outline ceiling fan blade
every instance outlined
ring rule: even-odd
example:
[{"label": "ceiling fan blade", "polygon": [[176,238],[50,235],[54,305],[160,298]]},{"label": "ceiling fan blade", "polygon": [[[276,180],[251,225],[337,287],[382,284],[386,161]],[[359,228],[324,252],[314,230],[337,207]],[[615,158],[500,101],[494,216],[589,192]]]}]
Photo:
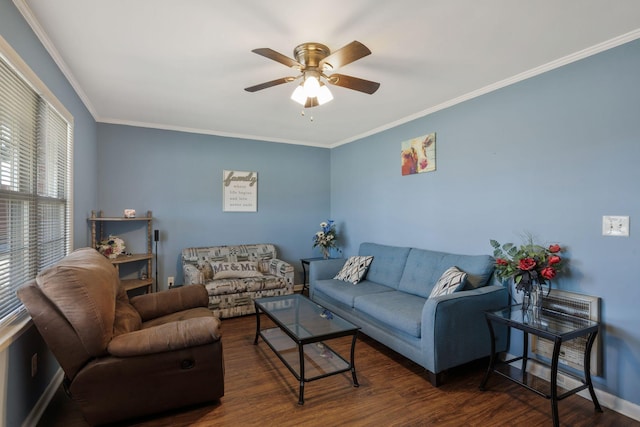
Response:
[{"label": "ceiling fan blade", "polygon": [[245,88],[246,91],[250,92],[254,92],[275,86],[293,81],[296,77],[283,77],[285,78],[281,78],[249,87]]},{"label": "ceiling fan blade", "polygon": [[280,53],[269,48],[258,48],[251,51],[267,58],[283,64],[288,67],[294,67],[299,69],[303,66],[300,63],[289,57]]},{"label": "ceiling fan blade", "polygon": [[380,85],[380,83],[362,79],[356,77],[340,74],[333,74],[330,76],[328,76],[327,80],[330,84],[354,90],[362,92],[369,94],[372,94],[376,92]]},{"label": "ceiling fan blade", "polygon": [[357,41],[354,41],[330,54],[320,62],[321,69],[324,64],[329,64],[334,70],[371,54],[371,51],[363,44]]}]

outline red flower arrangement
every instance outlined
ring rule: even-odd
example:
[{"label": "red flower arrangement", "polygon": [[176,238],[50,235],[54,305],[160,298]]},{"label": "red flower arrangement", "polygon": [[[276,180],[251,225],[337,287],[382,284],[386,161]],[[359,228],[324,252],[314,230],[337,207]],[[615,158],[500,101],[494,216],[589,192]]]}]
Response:
[{"label": "red flower arrangement", "polygon": [[562,249],[560,245],[556,244],[545,247],[534,243],[529,235],[527,243],[518,247],[511,243],[501,244],[494,240],[489,240],[494,250],[496,273],[501,280],[513,278],[517,291],[523,291],[529,294],[535,284],[543,285],[555,278],[562,269],[565,261],[560,255]]}]

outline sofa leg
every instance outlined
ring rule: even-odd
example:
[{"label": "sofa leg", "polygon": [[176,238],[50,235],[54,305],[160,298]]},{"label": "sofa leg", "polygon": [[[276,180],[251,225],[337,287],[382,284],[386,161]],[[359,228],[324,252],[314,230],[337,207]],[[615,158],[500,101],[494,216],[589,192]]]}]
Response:
[{"label": "sofa leg", "polygon": [[432,372],[427,370],[427,375],[430,383],[435,387],[439,387],[443,382],[444,372],[441,372],[437,374],[433,373]]}]

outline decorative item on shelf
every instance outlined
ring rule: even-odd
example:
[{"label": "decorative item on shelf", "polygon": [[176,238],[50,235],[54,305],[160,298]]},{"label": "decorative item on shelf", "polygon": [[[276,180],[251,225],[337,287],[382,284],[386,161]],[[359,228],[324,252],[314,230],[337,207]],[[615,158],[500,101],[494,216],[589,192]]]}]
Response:
[{"label": "decorative item on shelf", "polygon": [[136,217],[136,213],[135,209],[124,209],[124,217],[127,218],[134,218]]},{"label": "decorative item on shelf", "polygon": [[107,239],[99,242],[96,248],[101,254],[110,259],[114,259],[124,252],[126,248],[124,241],[120,237],[110,235]]},{"label": "decorative item on shelf", "polygon": [[313,238],[314,242],[313,247],[319,247],[323,255],[324,259],[329,259],[331,247],[335,249],[339,252],[341,252],[337,245],[337,237],[335,224],[333,220],[327,220],[327,222],[320,223],[321,230],[316,233]]},{"label": "decorative item on shelf", "polygon": [[501,280],[512,279],[518,292],[523,291],[522,306],[524,310],[541,308],[544,295],[543,286],[548,284],[547,296],[551,288],[551,282],[563,268],[565,261],[559,254],[563,250],[557,243],[544,247],[533,242],[533,238],[528,234],[526,241],[521,247],[510,243],[501,244],[494,240],[489,241],[494,250],[493,254],[496,259],[496,273]]}]

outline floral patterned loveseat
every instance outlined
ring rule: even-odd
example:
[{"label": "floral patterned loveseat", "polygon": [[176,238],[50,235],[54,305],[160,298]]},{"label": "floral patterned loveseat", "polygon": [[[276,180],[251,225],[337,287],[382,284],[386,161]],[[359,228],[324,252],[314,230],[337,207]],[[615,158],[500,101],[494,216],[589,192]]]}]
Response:
[{"label": "floral patterned loveseat", "polygon": [[277,259],[276,247],[272,244],[252,244],[248,245],[238,245],[186,248],[182,251],[183,285],[202,284],[206,287],[209,297],[209,307],[218,318],[226,318],[255,313],[254,298],[292,294],[294,283],[294,267],[287,262]]}]

